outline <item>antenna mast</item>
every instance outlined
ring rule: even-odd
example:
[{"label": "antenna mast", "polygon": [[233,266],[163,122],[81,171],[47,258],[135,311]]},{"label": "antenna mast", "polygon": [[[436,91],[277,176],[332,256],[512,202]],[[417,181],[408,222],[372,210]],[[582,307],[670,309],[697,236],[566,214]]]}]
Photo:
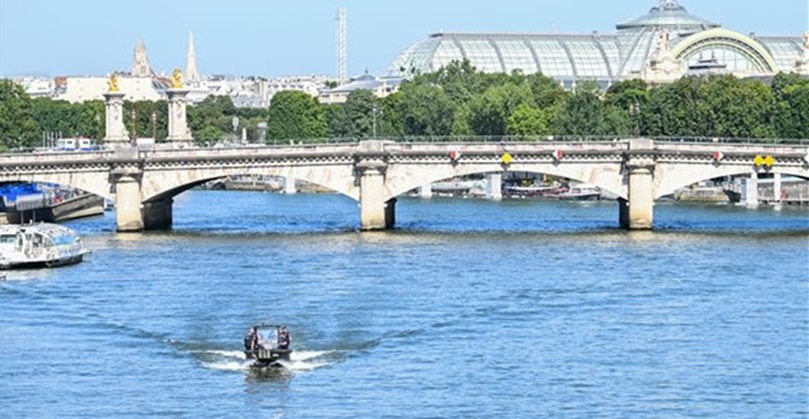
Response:
[{"label": "antenna mast", "polygon": [[338,8],[336,16],[337,24],[337,79],[340,84],[344,83],[347,79],[346,74],[346,17],[344,8]]}]

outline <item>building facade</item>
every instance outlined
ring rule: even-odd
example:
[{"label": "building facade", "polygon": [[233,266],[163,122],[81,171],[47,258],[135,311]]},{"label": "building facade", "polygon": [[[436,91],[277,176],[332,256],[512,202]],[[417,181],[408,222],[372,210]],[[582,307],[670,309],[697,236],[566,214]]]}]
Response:
[{"label": "building facade", "polygon": [[469,60],[478,70],[485,72],[511,72],[518,69],[526,74],[540,73],[555,78],[569,88],[576,80],[594,80],[603,86],[616,81],[639,78],[652,83],[667,82],[683,76],[691,69],[711,60],[723,67],[729,73],[742,77],[771,75],[781,71],[809,74],[809,65],[802,64],[802,58],[808,55],[809,36],[767,36],[747,35],[722,28],[720,24],[691,14],[675,0],[662,0],[647,13],[616,25],[616,33],[567,34],[500,34],[478,33],[435,33],[402,51],[389,66],[389,73],[403,76],[436,71],[453,61]]}]

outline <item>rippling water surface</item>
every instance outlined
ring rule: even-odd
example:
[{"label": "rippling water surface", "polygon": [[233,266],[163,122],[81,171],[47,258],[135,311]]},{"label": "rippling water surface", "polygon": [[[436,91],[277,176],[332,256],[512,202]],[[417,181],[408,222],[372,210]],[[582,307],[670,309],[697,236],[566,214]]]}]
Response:
[{"label": "rippling water surface", "polygon": [[[113,214],[69,223],[95,252],[83,264],[58,269],[9,272],[0,289],[0,416],[5,417],[344,417],[693,417],[807,417],[809,406],[809,211],[785,207],[782,211],[716,206],[657,204],[654,232],[628,232],[618,229],[616,203],[401,199],[397,205],[397,231],[359,234],[357,203],[339,196],[190,191],[175,199],[173,231],[115,235]],[[285,371],[259,374],[250,371],[239,349],[247,326],[263,320],[290,325],[295,355]]]}]

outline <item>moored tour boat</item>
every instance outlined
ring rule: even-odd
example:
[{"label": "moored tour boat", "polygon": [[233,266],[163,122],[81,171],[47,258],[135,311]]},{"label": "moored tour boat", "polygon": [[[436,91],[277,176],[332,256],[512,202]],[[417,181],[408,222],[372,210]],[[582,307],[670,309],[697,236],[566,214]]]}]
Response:
[{"label": "moored tour boat", "polygon": [[55,224],[45,223],[17,225],[6,225],[0,226],[0,269],[30,268],[41,267],[53,267],[72,264],[80,262],[89,251],[78,236],[69,228]]},{"label": "moored tour boat", "polygon": [[558,199],[563,200],[601,200],[601,190],[597,186],[583,183],[580,184],[571,186],[568,191],[557,195]]}]

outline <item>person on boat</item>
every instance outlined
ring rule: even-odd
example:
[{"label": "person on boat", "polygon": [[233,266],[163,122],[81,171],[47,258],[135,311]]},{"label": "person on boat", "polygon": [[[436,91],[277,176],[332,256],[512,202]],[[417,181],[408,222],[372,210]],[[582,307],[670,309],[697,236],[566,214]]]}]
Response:
[{"label": "person on boat", "polygon": [[244,342],[245,350],[252,352],[258,349],[259,346],[258,335],[256,328],[252,327],[244,338]]},{"label": "person on boat", "polygon": [[281,326],[278,336],[278,348],[283,350],[289,349],[291,342],[291,337],[288,330],[286,326]]}]

